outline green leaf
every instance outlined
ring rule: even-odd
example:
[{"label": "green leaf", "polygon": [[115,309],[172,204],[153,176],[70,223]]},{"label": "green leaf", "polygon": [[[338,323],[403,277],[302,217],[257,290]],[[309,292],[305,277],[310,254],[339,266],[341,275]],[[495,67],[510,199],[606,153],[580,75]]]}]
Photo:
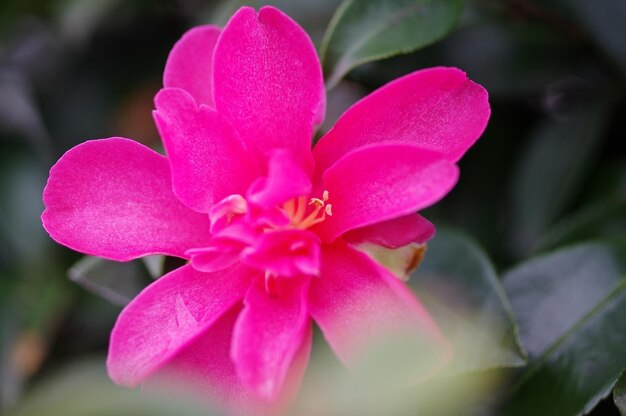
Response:
[{"label": "green leaf", "polygon": [[559,222],[552,227],[542,236],[537,245],[537,250],[544,251],[547,249],[554,248],[565,243],[581,242],[581,241],[600,238],[616,238],[626,235],[626,196],[619,196],[619,197],[597,203],[579,210],[572,215]]},{"label": "green leaf", "polygon": [[463,373],[503,367],[520,366],[525,364],[525,353],[517,341],[517,328],[506,296],[494,269],[488,258],[475,242],[464,236],[444,228],[439,228],[436,236],[428,245],[428,249],[423,263],[411,277],[409,283],[432,315],[446,337],[452,342],[455,352],[455,358],[447,372],[451,373]]},{"label": "green leaf", "polygon": [[[516,24],[508,20],[486,19],[478,24],[465,26],[452,34],[437,47],[439,55],[431,57],[425,52],[416,54],[414,65],[419,61],[425,66],[435,66],[443,63],[457,66],[470,74],[472,79],[485,87],[491,97],[525,97],[545,94],[547,85],[553,88],[565,79],[583,82],[589,64],[574,43],[568,38],[555,33],[553,28],[544,26],[531,21]],[[559,56],[558,60],[554,59],[555,54]]]},{"label": "green leaf", "polygon": [[327,88],[332,88],[353,68],[364,63],[404,53],[408,53],[431,44],[440,39],[453,29],[459,18],[462,8],[462,0],[347,0],[338,8],[329,25],[321,47],[320,54],[327,79]]},{"label": "green leaf", "polygon": [[41,192],[46,182],[46,171],[32,154],[28,154],[21,150],[7,149],[3,147],[0,152],[0,233],[11,251],[11,263],[16,267],[30,271],[48,260],[53,243],[41,225],[40,217],[43,210],[43,204],[41,198]]},{"label": "green leaf", "polygon": [[157,279],[161,277],[164,273],[166,260],[166,256],[160,255],[149,255],[151,256],[146,256],[141,259],[148,272],[153,279]]},{"label": "green leaf", "polygon": [[590,411],[601,399],[609,394],[626,363],[626,322],[623,318],[626,314],[626,246],[615,243],[594,243],[576,246],[542,256],[519,265],[504,276],[504,284],[517,317],[521,337],[530,357],[530,364],[512,389],[512,394],[499,415],[579,415]]},{"label": "green leaf", "polygon": [[626,371],[624,371],[615,386],[613,394],[614,401],[616,405],[619,409],[622,415],[626,415]]},{"label": "green leaf", "polygon": [[147,275],[145,267],[140,260],[128,262],[115,262],[102,259],[97,257],[85,256],[71,267],[68,273],[71,280],[82,286],[86,289],[117,305],[123,306],[128,303],[149,283],[150,279]]},{"label": "green leaf", "polygon": [[512,189],[513,193],[512,207],[514,248],[517,253],[526,253],[544,231],[568,206],[577,195],[581,184],[594,162],[604,138],[603,133],[608,121],[608,102],[596,102],[563,118],[549,119],[540,124],[532,134],[526,150],[522,155],[513,179]]},{"label": "green leaf", "polygon": [[608,0],[596,0],[592,2],[587,0],[568,0],[567,2],[571,4],[579,18],[591,35],[598,43],[602,49],[626,70],[626,27],[624,23],[626,20],[626,2],[622,1]]}]

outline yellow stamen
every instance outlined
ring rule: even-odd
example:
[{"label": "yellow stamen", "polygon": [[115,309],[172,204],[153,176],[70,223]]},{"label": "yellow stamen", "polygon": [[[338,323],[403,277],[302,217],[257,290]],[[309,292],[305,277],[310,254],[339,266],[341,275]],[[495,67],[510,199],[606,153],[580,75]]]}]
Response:
[{"label": "yellow stamen", "polygon": [[[305,197],[299,197],[291,200],[283,204],[283,208],[291,220],[291,225],[296,228],[301,229],[305,229],[310,227],[325,220],[326,216],[332,216],[332,204],[328,204],[329,196],[329,191],[324,191],[321,198],[311,198],[307,205]],[[311,206],[312,204],[314,206],[313,211],[306,215],[307,206]]]},{"label": "yellow stamen", "polygon": [[306,202],[305,204],[306,198],[304,197],[299,197],[297,200],[297,208],[294,216],[292,217],[294,222],[298,222],[302,221],[306,211]]},{"label": "yellow stamen", "polygon": [[294,217],[295,211],[296,200],[294,199],[292,199],[284,203],[283,207],[288,216],[292,218]]}]

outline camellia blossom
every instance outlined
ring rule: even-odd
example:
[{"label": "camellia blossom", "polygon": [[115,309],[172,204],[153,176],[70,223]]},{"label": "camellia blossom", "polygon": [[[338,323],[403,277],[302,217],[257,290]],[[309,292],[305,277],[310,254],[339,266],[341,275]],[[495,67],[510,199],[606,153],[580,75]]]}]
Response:
[{"label": "camellia blossom", "polygon": [[455,185],[459,174],[456,163],[483,132],[490,114],[486,91],[454,67],[417,70],[384,86],[350,107],[311,151],[312,135],[324,118],[325,92],[320,64],[311,40],[295,22],[274,7],[264,7],[258,12],[246,6],[238,11],[223,29],[208,25],[191,29],[176,43],[166,63],[163,89],[156,94],[154,117],[168,157],[126,138],[111,138],[85,142],[66,152],[51,170],[44,197],[43,225],[55,241],[80,252],[122,262],[157,253],[187,259],[188,263],[150,284],[122,311],[112,332],[107,367],[113,381],[131,387],[166,374],[183,374],[219,401],[234,406],[269,406],[289,400],[297,390],[309,357],[313,319],[340,360],[351,368],[375,341],[401,334],[403,343],[424,355],[409,378],[413,382],[429,377],[446,363],[452,352],[431,318],[404,283],[358,247],[367,244],[393,249],[427,242],[434,234],[434,226],[416,212],[440,200]]}]

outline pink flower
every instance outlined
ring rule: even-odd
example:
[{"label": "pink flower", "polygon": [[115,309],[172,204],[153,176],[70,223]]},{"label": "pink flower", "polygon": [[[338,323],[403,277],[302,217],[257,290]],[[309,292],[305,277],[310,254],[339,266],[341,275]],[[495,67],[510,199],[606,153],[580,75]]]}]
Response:
[{"label": "pink flower", "polygon": [[490,114],[486,91],[455,68],[422,69],[389,83],[351,107],[311,151],[311,137],[324,118],[325,98],[321,68],[311,41],[298,25],[275,8],[265,6],[257,13],[251,8],[240,8],[223,30],[213,26],[194,27],[174,47],[165,66],[164,88],[156,95],[154,117],[167,152],[167,158],[136,142],[122,138],[88,141],[68,151],[52,169],[44,194],[43,226],[57,242],[84,253],[123,262],[156,253],[188,259],[189,263],[159,279],[139,294],[122,312],[111,335],[108,363],[109,376],[119,384],[133,386],[170,371],[189,375],[215,397],[232,404],[285,401],[296,392],[309,357],[312,318],[342,362],[351,367],[374,340],[401,333],[404,341],[431,354],[412,379],[423,379],[439,369],[451,354],[432,319],[405,285],[356,247],[363,241],[390,248],[428,241],[434,234],[434,226],[416,212],[436,202],[449,192],[458,179],[457,161],[483,132]]}]

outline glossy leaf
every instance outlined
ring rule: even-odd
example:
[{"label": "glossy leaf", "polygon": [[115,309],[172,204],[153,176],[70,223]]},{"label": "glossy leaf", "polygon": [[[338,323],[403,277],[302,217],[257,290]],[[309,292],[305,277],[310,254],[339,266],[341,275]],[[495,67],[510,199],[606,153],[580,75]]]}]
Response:
[{"label": "glossy leaf", "polygon": [[452,30],[459,18],[462,7],[461,0],[347,0],[339,7],[330,23],[323,41],[320,52],[329,89],[333,87],[353,68],[364,63],[410,52],[433,43]]},{"label": "glossy leaf", "polygon": [[510,305],[490,260],[474,241],[455,232],[440,227],[435,238],[429,242],[424,262],[411,277],[409,283],[420,299],[424,302],[445,336],[453,344],[455,359],[448,369],[448,373],[462,373],[504,367],[520,366],[525,364],[525,353],[517,341],[517,328],[512,314]]},{"label": "glossy leaf", "polygon": [[527,252],[530,247],[545,230],[568,206],[580,191],[579,187],[598,155],[598,151],[604,139],[603,135],[608,119],[607,103],[596,102],[584,109],[571,114],[564,119],[556,118],[547,120],[538,126],[531,135],[527,148],[521,155],[520,161],[515,172],[511,189],[513,190],[512,211],[513,222],[512,226],[513,244],[516,253],[521,254]]},{"label": "glossy leaf", "polygon": [[68,272],[70,279],[95,294],[115,304],[123,306],[130,302],[148,283],[150,280],[146,275],[146,271],[142,264],[141,260],[126,262],[115,262],[102,259],[97,257],[85,256],[71,267]]},{"label": "glossy leaf", "polygon": [[622,415],[626,415],[626,371],[624,371],[615,386],[613,394],[614,401],[616,405],[619,409]]},{"label": "glossy leaf", "polygon": [[606,240],[620,238],[626,235],[626,165],[618,159],[613,162],[600,165],[593,175],[592,179],[585,187],[583,198],[584,204],[571,214],[561,219],[546,231],[534,247],[536,251],[544,251],[561,245],[595,239],[602,239]]},{"label": "glossy leaf", "polygon": [[588,412],[603,398],[609,394],[626,363],[626,322],[623,318],[626,314],[626,246],[617,244],[596,243],[575,246],[540,257],[522,264],[504,275],[504,284],[517,317],[521,336],[530,356],[530,364],[513,387],[511,396],[499,414],[506,415],[579,415]]}]

